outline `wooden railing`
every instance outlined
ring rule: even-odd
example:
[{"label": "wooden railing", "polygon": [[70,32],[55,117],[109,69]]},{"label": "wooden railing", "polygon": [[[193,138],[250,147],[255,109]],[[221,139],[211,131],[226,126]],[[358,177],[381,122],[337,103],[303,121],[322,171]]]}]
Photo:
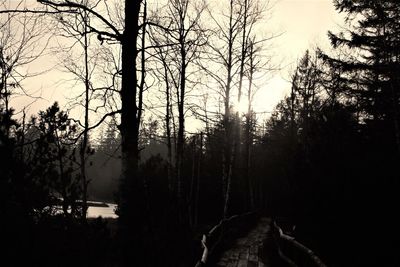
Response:
[{"label": "wooden railing", "polygon": [[[204,244],[202,257],[197,266],[201,266],[200,262],[214,263],[220,254],[226,247],[230,243],[240,235],[245,233],[251,227],[255,224],[260,215],[256,212],[243,213],[245,214],[235,215],[226,219],[221,220],[218,224],[211,228],[208,233],[203,235],[203,244]],[[272,239],[268,239],[276,244],[268,248],[275,252],[276,249],[281,260],[285,261],[288,266],[295,267],[303,266],[328,267],[316,254],[316,253],[298,241],[289,234],[284,232],[277,222],[273,220],[271,224],[271,229]]]},{"label": "wooden railing", "polygon": [[[315,252],[310,249],[295,239],[294,237],[287,234],[281,229],[276,221],[273,221],[272,226],[272,234],[277,246],[278,253],[281,259],[287,263],[291,267],[306,266],[327,267],[327,265],[317,256]],[[301,257],[302,264],[298,262]]]}]

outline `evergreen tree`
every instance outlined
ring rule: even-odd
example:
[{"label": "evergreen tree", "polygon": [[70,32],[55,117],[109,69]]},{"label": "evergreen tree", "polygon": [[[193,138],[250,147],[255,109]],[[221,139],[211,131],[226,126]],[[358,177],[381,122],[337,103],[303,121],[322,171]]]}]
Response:
[{"label": "evergreen tree", "polygon": [[349,33],[343,33],[335,34],[329,31],[329,35],[333,47],[346,49],[354,55],[344,59],[334,58],[323,55],[324,59],[342,75],[338,78],[347,85],[345,90],[337,89],[342,91],[361,112],[360,119],[367,124],[367,129],[371,130],[377,143],[385,142],[386,147],[395,145],[400,153],[399,111],[400,87],[400,3],[396,1],[375,1],[369,0],[353,1],[336,0],[335,5],[338,12],[346,12],[347,20],[350,24]]},{"label": "evergreen tree", "polygon": [[[344,52],[345,57],[331,56],[321,53],[322,57],[332,70],[336,70],[336,76],[332,80],[329,90],[331,96],[344,98],[348,108],[354,112],[358,120],[356,139],[352,141],[352,148],[343,150],[354,156],[350,160],[351,164],[344,165],[353,175],[349,177],[350,188],[347,194],[347,201],[352,204],[343,209],[354,208],[353,214],[348,212],[350,223],[357,227],[357,231],[351,234],[357,239],[359,245],[354,253],[367,253],[374,256],[368,259],[368,265],[392,266],[399,261],[395,259],[392,244],[398,242],[397,220],[390,215],[398,208],[398,201],[400,149],[399,120],[400,90],[400,2],[393,0],[383,1],[361,0],[357,1],[337,0],[333,2],[337,10],[346,14],[346,20],[349,25],[347,30],[336,34],[328,32],[333,48]],[[379,229],[384,227],[395,230],[389,236],[380,234]],[[353,262],[353,266],[367,263],[359,257],[352,256],[359,263]],[[368,241],[371,245],[364,245],[365,238],[362,234],[370,230]],[[370,219],[372,223],[364,223]],[[333,163],[339,162],[336,158]]]},{"label": "evergreen tree", "polygon": [[[37,121],[36,126],[39,131],[39,137],[36,144],[36,160],[44,164],[48,169],[47,175],[48,182],[52,189],[54,195],[62,198],[62,206],[63,212],[66,216],[75,215],[77,211],[76,200],[80,199],[79,182],[79,178],[74,171],[74,165],[76,153],[73,146],[76,139],[76,133],[77,127],[69,117],[67,113],[61,110],[57,102],[56,102],[45,111],[40,111]],[[33,123],[37,120],[34,117]],[[71,206],[71,211],[68,210]]]}]

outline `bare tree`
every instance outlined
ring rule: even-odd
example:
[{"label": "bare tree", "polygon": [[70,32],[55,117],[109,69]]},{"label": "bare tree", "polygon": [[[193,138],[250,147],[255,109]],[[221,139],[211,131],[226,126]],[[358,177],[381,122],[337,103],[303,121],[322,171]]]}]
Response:
[{"label": "bare tree", "polygon": [[168,61],[168,51],[169,47],[166,47],[159,44],[157,37],[151,35],[150,40],[154,46],[155,52],[155,56],[162,66],[160,68],[156,67],[155,69],[157,77],[162,77],[163,81],[164,91],[166,103],[165,106],[165,118],[164,116],[166,133],[167,155],[168,167],[167,176],[169,191],[172,197],[174,193],[173,168],[172,149],[173,149],[172,142],[172,131],[171,126],[173,114],[172,106],[172,102],[173,98],[171,88],[174,88],[174,84],[175,80],[171,79],[172,71],[169,66]]},{"label": "bare tree", "polygon": [[[161,60],[165,70],[164,79],[167,77],[166,83],[171,83],[174,90],[177,105],[178,125],[175,159],[175,182],[174,189],[178,202],[180,221],[183,223],[186,211],[184,206],[185,202],[182,173],[185,136],[185,132],[186,96],[188,92],[188,84],[190,81],[189,77],[192,73],[191,64],[199,57],[199,48],[206,44],[205,34],[205,30],[201,27],[200,22],[202,14],[205,8],[205,1],[198,2],[187,0],[173,0],[168,3],[166,7],[168,10],[167,18],[163,25],[163,29],[160,28],[158,33],[153,33],[153,44],[158,47],[158,54],[162,53],[166,53]],[[171,48],[161,50],[159,46],[166,46]]]},{"label": "bare tree", "polygon": [[221,24],[218,19],[211,15],[217,26],[216,32],[218,32],[222,40],[215,43],[210,46],[212,53],[209,59],[222,66],[225,72],[222,77],[208,70],[208,73],[219,85],[222,91],[222,96],[224,103],[223,125],[224,131],[224,137],[222,159],[222,178],[224,202],[223,207],[223,218],[228,217],[228,208],[230,199],[231,187],[232,168],[234,152],[233,149],[233,131],[231,115],[231,98],[235,75],[236,75],[238,71],[235,67],[240,60],[235,57],[238,48],[236,44],[241,30],[241,20],[243,16],[241,4],[234,0],[229,0],[229,9],[227,17],[228,21],[227,25]]},{"label": "bare tree", "polygon": [[[26,92],[23,86],[24,80],[37,75],[40,72],[28,72],[24,67],[38,59],[42,55],[46,48],[48,43],[42,41],[42,37],[46,35],[47,31],[43,23],[43,15],[39,14],[23,13],[3,12],[16,6],[23,6],[24,1],[15,2],[7,1],[0,1],[0,33],[0,104],[4,109],[4,113],[12,114],[11,102],[12,96],[26,96],[32,98],[34,102],[39,96],[36,97]],[[6,133],[9,134],[9,128],[6,123]]]},{"label": "bare tree", "polygon": [[249,40],[248,50],[247,73],[246,75],[248,80],[247,95],[247,111],[245,115],[245,131],[244,142],[245,146],[244,157],[244,162],[245,166],[244,171],[244,178],[247,183],[248,189],[248,194],[249,206],[250,210],[254,210],[256,206],[255,191],[256,186],[255,182],[250,175],[251,163],[251,152],[253,144],[255,125],[255,114],[253,110],[253,103],[254,97],[257,91],[257,88],[254,88],[254,74],[262,68],[263,63],[259,55],[260,51],[260,47],[256,47],[255,38]]},{"label": "bare tree", "polygon": [[210,44],[210,52],[208,56],[208,60],[221,67],[222,73],[216,69],[212,68],[211,70],[205,66],[202,67],[220,89],[218,93],[223,100],[224,108],[222,123],[224,131],[224,146],[222,156],[222,178],[224,202],[223,207],[223,217],[227,217],[229,210],[229,205],[231,194],[232,167],[239,143],[240,133],[238,121],[238,112],[235,120],[232,111],[234,104],[233,97],[236,93],[239,106],[243,92],[243,81],[245,77],[247,63],[249,56],[249,50],[251,38],[254,34],[256,24],[261,18],[263,9],[258,1],[254,0],[238,1],[234,0],[230,0],[227,13],[217,17],[212,11],[209,12],[212,19],[216,26],[214,30],[217,38]]},{"label": "bare tree", "polygon": [[[120,228],[124,243],[124,258],[130,262],[133,261],[140,265],[144,262],[143,253],[144,245],[143,242],[144,226],[143,221],[136,219],[145,217],[143,191],[143,180],[138,176],[139,147],[139,129],[142,112],[141,107],[142,95],[143,91],[138,86],[138,67],[137,63],[138,55],[138,42],[140,34],[140,30],[144,28],[145,23],[140,24],[141,18],[140,14],[143,1],[124,1],[123,26],[111,17],[107,9],[98,8],[100,1],[92,6],[88,6],[83,2],[40,0],[38,2],[44,5],[46,9],[55,12],[87,12],[92,18],[93,24],[88,25],[88,33],[96,34],[98,38],[101,42],[119,43],[122,51],[121,62],[121,88],[120,92],[121,108],[118,112],[121,116],[121,120],[119,128],[121,133],[122,167],[121,187],[119,205],[119,216]],[[99,123],[103,121],[109,116],[117,112],[113,112],[102,118]],[[130,255],[132,249],[137,252],[135,258]]]},{"label": "bare tree", "polygon": [[[93,71],[89,66],[89,45],[88,26],[90,22],[88,12],[84,11],[81,13],[73,13],[66,16],[61,16],[58,13],[55,17],[56,21],[62,26],[57,29],[56,35],[61,35],[67,38],[74,38],[81,47],[77,49],[83,49],[83,67],[80,67],[78,62],[80,61],[82,54],[79,55],[79,59],[74,58],[72,51],[75,51],[75,42],[72,47],[66,48],[70,52],[62,60],[65,68],[76,77],[77,81],[84,84],[83,102],[84,118],[83,123],[79,122],[82,127],[82,135],[80,139],[79,158],[80,179],[82,192],[81,197],[82,201],[81,212],[82,221],[86,221],[88,206],[87,201],[89,180],[87,176],[87,158],[91,151],[89,144],[89,133],[90,129],[89,120],[89,115],[90,105],[93,87],[91,81],[91,75]],[[88,5],[88,1],[85,1],[85,5]],[[76,102],[76,98],[74,98],[74,102]],[[78,103],[74,103],[75,106]]]}]

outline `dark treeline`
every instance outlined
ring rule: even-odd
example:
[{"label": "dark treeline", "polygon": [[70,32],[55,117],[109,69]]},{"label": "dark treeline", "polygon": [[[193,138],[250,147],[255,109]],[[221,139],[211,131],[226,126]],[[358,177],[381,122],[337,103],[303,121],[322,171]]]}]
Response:
[{"label": "dark treeline", "polygon": [[[227,32],[227,59],[221,60],[227,74],[226,78],[216,77],[195,59],[211,37],[201,27],[199,5],[189,28],[185,27],[186,18],[181,18],[170,32],[162,32],[166,26],[157,18],[147,24],[158,23],[158,30],[129,29],[143,48],[147,37],[156,49],[152,56],[161,62],[158,75],[166,98],[165,114],[159,119],[141,117],[143,106],[135,106],[133,115],[119,119],[114,115],[132,111],[122,102],[123,108],[106,116],[112,118],[102,129],[97,140],[84,141],[89,128],[73,119],[57,103],[29,118],[17,119],[9,104],[12,84],[9,79],[11,71],[0,47],[1,86],[0,103],[0,214],[4,259],[10,259],[16,267],[27,261],[33,266],[133,266],[194,266],[200,255],[200,236],[223,218],[252,211],[296,224],[295,237],[312,249],[330,266],[399,266],[398,196],[400,167],[400,4],[396,1],[340,1],[335,2],[336,11],[345,13],[348,29],[338,33],[328,33],[333,49],[308,51],[302,56],[291,76],[291,89],[266,121],[261,121],[251,105],[256,43],[247,24],[257,20],[250,1],[241,5],[232,0]],[[192,85],[185,75],[191,63],[222,85],[223,111],[210,119],[206,110],[201,118],[207,123],[204,129],[190,134],[185,132],[185,95]],[[119,220],[87,218],[85,199],[118,203]],[[132,80],[122,82],[122,87],[132,81],[139,93],[138,103],[142,105],[142,92],[149,89],[144,81],[146,73],[144,68],[132,69],[125,63],[124,67],[141,74]],[[232,104],[230,89],[238,89],[237,97],[249,97],[248,110],[240,114]],[[146,2],[136,7],[126,5],[125,10],[135,11],[138,19],[147,21]],[[177,16],[185,15],[186,1],[171,1],[170,11]],[[97,31],[101,43],[113,37],[124,46],[132,44],[132,40]],[[145,52],[134,48],[139,57],[141,68],[145,66]],[[52,0],[47,6],[64,13]],[[226,51],[212,47],[220,56]],[[177,43],[159,44],[175,38]],[[242,41],[235,47],[237,35]],[[250,86],[241,86],[246,81]],[[80,4],[72,8],[83,8]],[[71,8],[67,0],[65,6]]]},{"label": "dark treeline", "polygon": [[349,30],[337,34],[329,32],[329,36],[334,50],[329,54],[319,50],[314,54],[308,51],[300,61],[292,77],[291,94],[278,105],[276,111],[267,124],[267,133],[263,138],[264,150],[264,173],[269,185],[266,189],[271,200],[272,213],[290,216],[298,223],[298,238],[318,249],[329,264],[336,266],[394,266],[400,264],[396,251],[399,234],[398,221],[394,213],[398,204],[399,172],[399,91],[399,5],[397,1],[335,1],[337,10],[346,14],[349,25]]}]

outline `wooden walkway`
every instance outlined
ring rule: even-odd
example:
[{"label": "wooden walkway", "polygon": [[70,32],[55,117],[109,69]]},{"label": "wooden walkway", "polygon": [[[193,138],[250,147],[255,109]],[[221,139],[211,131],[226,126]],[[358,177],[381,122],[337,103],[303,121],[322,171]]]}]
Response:
[{"label": "wooden walkway", "polygon": [[261,259],[263,243],[264,239],[265,240],[270,229],[270,222],[271,222],[269,218],[261,218],[258,223],[256,227],[249,231],[247,235],[236,240],[232,246],[222,254],[215,266],[220,267],[224,266],[229,267],[268,267],[270,266],[265,258]]}]

